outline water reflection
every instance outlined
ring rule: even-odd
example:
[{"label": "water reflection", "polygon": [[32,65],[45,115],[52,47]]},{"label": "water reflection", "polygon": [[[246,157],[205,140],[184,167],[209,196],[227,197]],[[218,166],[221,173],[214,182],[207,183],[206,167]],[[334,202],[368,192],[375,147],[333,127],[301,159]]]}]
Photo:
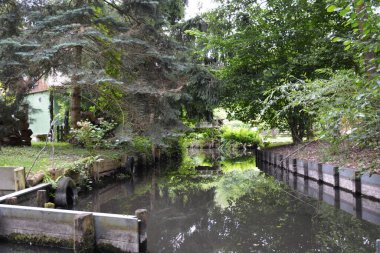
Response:
[{"label": "water reflection", "polygon": [[27,247],[24,245],[5,243],[1,242],[3,243],[0,243],[0,252],[3,253],[70,253],[74,252],[72,250],[64,249],[60,249],[45,247],[37,247],[35,246]]},{"label": "water reflection", "polygon": [[[380,238],[380,227],[358,218],[366,216],[365,210],[346,212],[339,209],[352,210],[346,202],[345,194],[339,193],[339,202],[336,198],[336,192],[312,182],[306,181],[270,167],[256,168],[255,160],[252,155],[232,158],[227,158],[217,152],[190,150],[181,163],[161,164],[153,168],[140,168],[134,178],[114,180],[86,195],[82,195],[75,209],[110,213],[133,214],[136,209],[145,208],[149,210],[150,216],[148,227],[148,247],[150,253],[171,253],[175,252],[188,253],[214,253],[232,252],[237,253],[260,252],[375,252],[375,239]],[[63,252],[57,249],[44,249],[0,244],[0,252],[34,252]]]},{"label": "water reflection", "polygon": [[[148,245],[150,252],[268,252],[373,252],[375,248],[374,242],[380,235],[380,228],[355,217],[328,204],[305,196],[256,169],[253,157],[242,157],[235,159],[226,159],[217,154],[202,153],[200,157],[196,157],[197,153],[193,150],[190,157],[193,161],[188,164],[181,163],[179,171],[175,165],[160,166],[152,170],[139,171],[140,176],[125,182],[115,183],[104,188],[96,190],[94,194],[82,197],[81,204],[77,208],[83,210],[130,214],[136,209],[143,208],[150,210],[150,218],[148,228]],[[199,166],[206,167],[205,162],[209,163],[210,168],[222,171],[223,175],[214,174],[206,175],[196,170]]]}]

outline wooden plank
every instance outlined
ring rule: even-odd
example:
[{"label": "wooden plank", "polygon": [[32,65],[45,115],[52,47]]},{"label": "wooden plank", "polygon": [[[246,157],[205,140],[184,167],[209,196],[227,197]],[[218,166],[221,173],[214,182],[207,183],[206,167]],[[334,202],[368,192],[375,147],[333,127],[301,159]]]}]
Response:
[{"label": "wooden plank", "polygon": [[98,159],[93,165],[93,177],[96,181],[97,180],[102,176],[109,174],[115,171],[120,168],[120,162],[119,160],[103,159]]},{"label": "wooden plank", "polygon": [[17,167],[0,167],[0,190],[15,190],[14,170]]},{"label": "wooden plank", "polygon": [[17,191],[22,190],[26,188],[25,167],[20,167],[15,169],[14,170],[14,175],[15,191]]}]

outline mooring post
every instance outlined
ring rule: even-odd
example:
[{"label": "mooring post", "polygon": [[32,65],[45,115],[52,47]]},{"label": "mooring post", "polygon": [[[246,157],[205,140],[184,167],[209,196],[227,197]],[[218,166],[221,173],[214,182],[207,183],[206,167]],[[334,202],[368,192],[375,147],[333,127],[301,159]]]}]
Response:
[{"label": "mooring post", "polygon": [[38,190],[37,193],[36,203],[37,201],[37,207],[44,207],[45,203],[49,202],[48,201],[47,191],[45,190]]},{"label": "mooring post", "polygon": [[305,160],[303,160],[303,162],[304,176],[303,174],[304,178],[308,178],[309,177],[309,173],[308,162]]},{"label": "mooring post", "polygon": [[25,168],[23,167],[19,167],[14,170],[14,174],[15,188],[16,191],[22,190],[26,188],[25,170]]},{"label": "mooring post", "polygon": [[298,174],[297,161],[297,159],[293,159],[292,165],[293,167],[293,172],[294,174]]},{"label": "mooring post", "polygon": [[361,175],[359,171],[356,171],[355,173],[355,177],[353,181],[354,190],[354,194],[356,195],[360,195],[362,191],[361,188],[362,188],[361,181]]},{"label": "mooring post", "polygon": [[92,213],[84,213],[76,216],[74,220],[74,252],[77,253],[90,253],[94,252],[95,248],[95,232],[94,219]]},{"label": "mooring post", "polygon": [[139,252],[146,252],[147,250],[147,227],[148,215],[148,211],[145,209],[138,209],[135,211],[135,215],[139,220]]},{"label": "mooring post", "polygon": [[333,169],[334,184],[334,188],[339,188],[339,167],[335,166]]},{"label": "mooring post", "polygon": [[322,168],[323,164],[322,163],[318,163],[318,168],[317,166],[318,174],[318,180],[321,184],[323,181],[323,172]]}]

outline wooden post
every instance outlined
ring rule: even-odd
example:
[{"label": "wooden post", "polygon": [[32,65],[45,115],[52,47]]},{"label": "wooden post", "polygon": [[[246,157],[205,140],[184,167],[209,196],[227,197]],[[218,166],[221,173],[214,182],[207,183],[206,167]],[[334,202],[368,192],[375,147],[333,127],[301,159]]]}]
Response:
[{"label": "wooden post", "polygon": [[37,193],[37,197],[36,201],[37,203],[37,207],[43,207],[46,205],[44,204],[48,202],[48,200],[47,191],[45,190],[38,190]]},{"label": "wooden post", "polygon": [[283,161],[283,155],[278,155],[277,158],[278,159],[277,162],[278,168],[279,166],[282,170],[284,162]]},{"label": "wooden post", "polygon": [[360,195],[361,193],[361,176],[359,171],[356,171],[355,174],[354,183],[353,181],[354,190],[354,194],[356,195]]},{"label": "wooden post", "polygon": [[309,176],[308,177],[309,172],[308,168],[308,164],[306,160],[304,160],[303,163],[304,174],[304,178],[308,178]]},{"label": "wooden post", "polygon": [[333,173],[334,179],[334,188],[339,188],[339,167],[334,167]]},{"label": "wooden post", "polygon": [[147,227],[148,215],[148,211],[145,209],[139,209],[135,211],[135,215],[139,220],[139,252],[146,252],[147,250]]},{"label": "wooden post", "polygon": [[296,174],[298,173],[297,164],[297,159],[293,159],[292,165],[293,167],[293,173]]},{"label": "wooden post", "polygon": [[322,168],[323,164],[322,163],[318,163],[318,180],[319,182],[323,182],[323,173]]},{"label": "wooden post", "polygon": [[83,213],[85,214],[80,214],[75,217],[74,222],[74,252],[77,253],[87,253],[94,252],[95,248],[95,234],[94,219],[92,213]]},{"label": "wooden post", "polygon": [[17,191],[22,190],[26,188],[25,171],[24,167],[22,167],[14,169],[14,175],[15,187],[15,191]]}]

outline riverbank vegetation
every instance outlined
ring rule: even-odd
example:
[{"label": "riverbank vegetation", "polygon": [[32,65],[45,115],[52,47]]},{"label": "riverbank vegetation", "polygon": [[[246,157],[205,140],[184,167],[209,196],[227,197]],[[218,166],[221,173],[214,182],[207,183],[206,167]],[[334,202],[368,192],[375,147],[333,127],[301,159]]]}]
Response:
[{"label": "riverbank vegetation", "polygon": [[181,145],[187,148],[215,148],[223,150],[243,150],[256,148],[262,145],[262,138],[260,135],[258,130],[248,126],[249,125],[245,125],[241,127],[236,127],[229,125],[224,125],[223,127],[211,128],[201,128],[197,129],[193,132],[189,133],[182,137],[180,141]]},{"label": "riverbank vegetation", "polygon": [[[204,15],[200,20],[208,26],[197,26],[188,22],[187,27],[188,40],[194,49],[194,57],[206,62],[216,76],[223,81],[221,104],[228,112],[231,117],[255,124],[265,122],[270,127],[289,131],[295,145],[305,141],[321,140],[326,141],[339,153],[344,146],[352,147],[351,151],[359,149],[380,155],[379,144],[380,137],[379,124],[380,99],[379,94],[379,4],[375,1],[265,1],[266,4],[243,0],[232,1],[220,1],[220,7]],[[372,165],[361,169],[372,169],[380,167],[377,159],[365,162]]]},{"label": "riverbank vegetation", "polygon": [[[73,146],[68,143],[49,143],[44,149],[45,143],[41,142],[33,142],[32,146],[28,147],[3,147],[0,153],[0,166],[16,166],[14,167],[22,166],[29,170],[31,167],[33,172],[41,171],[45,171],[51,168],[64,168],[74,162],[94,155],[93,153],[86,149]],[[102,149],[104,150],[97,150],[96,156],[100,156],[107,157],[111,159],[120,159],[122,151]],[[38,157],[39,152],[40,156]]]},{"label": "riverbank vegetation", "polygon": [[[275,145],[262,133],[274,128],[291,136],[294,144],[319,140],[332,146],[328,149],[340,154],[343,147],[379,155],[380,128],[379,33],[380,28],[379,5],[378,1],[329,1],[280,1],[218,0],[217,8],[194,18],[183,20],[187,1],[171,0],[141,2],[77,0],[73,1],[5,0],[0,9],[0,146],[31,145],[34,105],[26,98],[51,77],[61,80],[44,91],[49,92],[49,121],[50,131],[43,135],[53,141],[59,138],[76,146],[55,151],[62,153],[62,163],[69,149],[85,148],[77,153],[92,156],[106,152],[131,152],[157,155],[164,150],[180,149],[185,147],[218,148],[227,153],[239,152],[256,147],[269,147]],[[215,108],[226,109],[228,119],[242,121],[247,125],[240,127],[216,123]],[[363,162],[364,169],[377,170],[380,166],[376,160]],[[201,130],[195,126],[205,121],[216,127]]]}]

